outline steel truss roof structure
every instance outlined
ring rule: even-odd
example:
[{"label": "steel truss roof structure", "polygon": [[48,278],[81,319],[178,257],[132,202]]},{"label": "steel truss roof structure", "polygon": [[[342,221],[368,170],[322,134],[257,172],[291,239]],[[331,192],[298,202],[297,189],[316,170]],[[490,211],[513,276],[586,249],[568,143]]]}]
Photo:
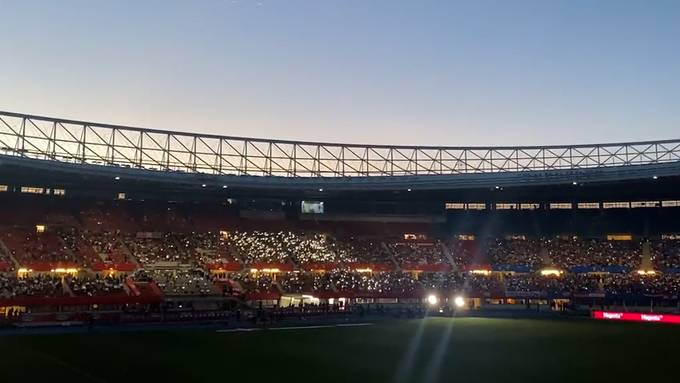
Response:
[{"label": "steel truss roof structure", "polygon": [[588,169],[618,166],[659,164],[680,162],[680,139],[673,140],[577,145],[504,147],[451,147],[344,144],[235,137],[157,130],[46,117],[0,111],[0,154],[29,158],[85,164],[204,174],[297,177],[349,177],[442,175]]}]

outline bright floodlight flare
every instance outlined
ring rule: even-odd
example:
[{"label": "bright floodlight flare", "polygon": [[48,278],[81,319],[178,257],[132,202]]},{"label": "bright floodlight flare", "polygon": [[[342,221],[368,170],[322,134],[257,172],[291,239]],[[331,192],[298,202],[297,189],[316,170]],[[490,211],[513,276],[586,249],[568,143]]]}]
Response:
[{"label": "bright floodlight flare", "polygon": [[433,306],[437,304],[438,303],[438,299],[436,295],[432,294],[431,294],[427,296],[427,300],[428,304],[432,305]]},{"label": "bright floodlight flare", "polygon": [[456,307],[460,308],[464,307],[465,303],[465,302],[464,298],[460,296],[456,296],[454,299],[454,303]]}]

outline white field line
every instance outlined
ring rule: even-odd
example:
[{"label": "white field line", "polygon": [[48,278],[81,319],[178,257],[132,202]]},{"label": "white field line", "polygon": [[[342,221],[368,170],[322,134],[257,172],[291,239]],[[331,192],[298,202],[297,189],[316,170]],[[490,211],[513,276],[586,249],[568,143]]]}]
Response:
[{"label": "white field line", "polygon": [[355,327],[366,326],[370,326],[374,324],[372,323],[348,323],[346,324],[338,324],[334,326],[337,327]]},{"label": "white field line", "polygon": [[244,332],[249,332],[265,330],[300,330],[311,329],[330,328],[353,327],[370,326],[374,323],[349,323],[345,324],[325,325],[303,326],[275,327],[265,329],[259,328],[247,328],[225,329],[216,330],[216,332],[221,333]]},{"label": "white field line", "polygon": [[247,332],[258,331],[261,329],[257,328],[237,328],[235,329],[221,329],[216,331],[219,333],[239,332]]},{"label": "white field line", "polygon": [[328,328],[337,327],[334,325],[317,325],[313,326],[300,326],[280,327],[276,327],[270,328],[267,330],[292,330],[307,329],[311,329]]}]

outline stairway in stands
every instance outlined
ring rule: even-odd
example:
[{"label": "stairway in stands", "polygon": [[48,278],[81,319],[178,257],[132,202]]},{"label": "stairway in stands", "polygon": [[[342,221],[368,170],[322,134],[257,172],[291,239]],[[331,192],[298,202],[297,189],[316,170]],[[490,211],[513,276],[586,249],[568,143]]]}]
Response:
[{"label": "stairway in stands", "polygon": [[455,262],[453,258],[449,249],[443,241],[439,242],[439,244],[441,248],[442,254],[444,254],[449,263],[452,267],[452,271],[457,271],[458,267]]},{"label": "stairway in stands", "polygon": [[396,259],[393,252],[390,249],[385,242],[381,242],[381,246],[383,250],[387,255],[388,253],[389,258],[395,266],[395,270],[400,271],[401,271],[401,266],[397,260]]},{"label": "stairway in stands", "polygon": [[18,269],[20,266],[19,262],[16,259],[12,254],[1,238],[0,239],[0,261],[3,257],[11,261],[14,266],[15,269]]}]

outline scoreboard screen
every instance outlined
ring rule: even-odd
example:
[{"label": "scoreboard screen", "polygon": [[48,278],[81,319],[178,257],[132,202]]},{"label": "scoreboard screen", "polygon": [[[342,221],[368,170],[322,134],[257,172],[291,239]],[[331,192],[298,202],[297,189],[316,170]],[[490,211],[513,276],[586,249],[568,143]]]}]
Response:
[{"label": "scoreboard screen", "polygon": [[324,212],[324,202],[316,201],[302,201],[301,204],[301,212],[304,214],[323,214]]}]

